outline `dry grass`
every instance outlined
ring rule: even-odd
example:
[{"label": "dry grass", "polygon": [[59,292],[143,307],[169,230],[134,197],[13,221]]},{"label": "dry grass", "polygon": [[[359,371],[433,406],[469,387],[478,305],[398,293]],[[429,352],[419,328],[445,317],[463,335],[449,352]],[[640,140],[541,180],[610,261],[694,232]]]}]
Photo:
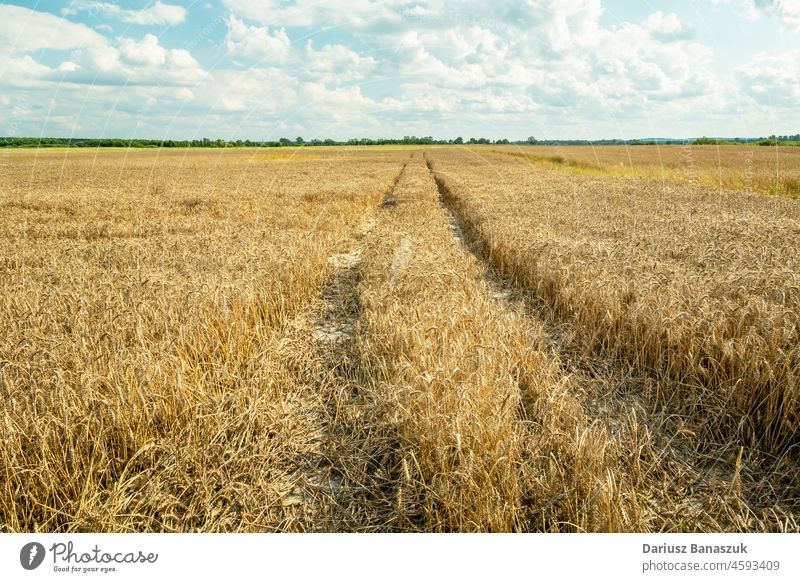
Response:
[{"label": "dry grass", "polygon": [[490,165],[464,150],[411,151],[400,149],[297,150],[274,158],[251,150],[189,151],[12,152],[0,196],[0,350],[0,530],[13,531],[796,531],[800,482],[791,462],[797,417],[798,210],[792,201],[681,186],[571,172],[563,162],[534,167],[518,157],[490,155]]}]

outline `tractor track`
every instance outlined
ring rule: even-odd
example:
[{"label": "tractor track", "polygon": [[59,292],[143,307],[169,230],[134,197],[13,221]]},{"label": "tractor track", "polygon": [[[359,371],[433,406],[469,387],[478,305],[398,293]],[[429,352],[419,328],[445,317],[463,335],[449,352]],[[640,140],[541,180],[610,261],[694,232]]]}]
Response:
[{"label": "tractor track", "polygon": [[[693,433],[680,416],[650,404],[649,394],[668,388],[657,385],[664,380],[653,375],[643,374],[623,361],[587,353],[572,341],[574,323],[554,313],[543,299],[517,281],[507,276],[493,263],[486,244],[474,231],[458,199],[439,176],[428,153],[423,152],[427,167],[438,189],[440,205],[448,214],[453,234],[461,243],[464,250],[485,266],[485,279],[495,298],[521,307],[528,316],[544,329],[546,350],[559,364],[563,374],[579,392],[589,417],[606,427],[609,433],[621,443],[633,433],[644,431],[645,438],[652,445],[645,459],[651,476],[661,481],[665,489],[681,498],[675,506],[659,508],[664,524],[673,523],[683,509],[690,510],[716,503],[722,506],[718,514],[721,527],[729,528],[733,525],[726,520],[740,512],[755,514],[759,509],[740,494],[744,490],[763,487],[766,479],[757,470],[749,475],[742,471],[740,451],[725,451],[718,454],[701,451],[692,441]],[[642,459],[636,458],[635,464],[640,466]],[[773,486],[767,483],[765,488],[771,491]]]},{"label": "tractor track", "polygon": [[296,505],[303,531],[376,531],[381,529],[375,517],[362,509],[380,503],[371,498],[379,498],[382,485],[384,461],[362,446],[357,434],[365,420],[361,414],[361,393],[365,380],[364,369],[356,338],[357,329],[363,310],[358,288],[360,279],[363,244],[380,226],[381,213],[392,210],[396,204],[394,191],[414,153],[404,163],[383,195],[374,215],[363,224],[350,251],[329,257],[334,274],[296,333],[307,346],[306,353],[312,354],[310,367],[301,369],[299,380],[315,392],[318,402],[319,448],[314,458],[303,463],[300,482],[290,498],[290,503]]}]

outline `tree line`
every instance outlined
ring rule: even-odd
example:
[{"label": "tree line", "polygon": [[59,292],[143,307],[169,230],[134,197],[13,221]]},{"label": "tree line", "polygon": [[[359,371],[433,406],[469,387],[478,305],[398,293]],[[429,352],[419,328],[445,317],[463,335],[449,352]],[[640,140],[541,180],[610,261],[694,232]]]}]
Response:
[{"label": "tree line", "polygon": [[687,139],[670,139],[666,138],[648,139],[552,140],[548,139],[540,140],[532,136],[524,140],[492,139],[483,137],[479,138],[472,137],[467,139],[461,137],[445,140],[431,137],[405,136],[401,138],[378,139],[370,138],[353,138],[346,140],[320,139],[311,139],[307,141],[301,136],[291,139],[282,137],[277,140],[256,141],[250,140],[230,140],[205,138],[188,140],[154,139],[19,137],[0,137],[0,147],[85,147],[89,148],[106,147],[139,148],[174,148],[287,147],[322,146],[424,145],[512,145],[557,145],[561,146],[578,145],[682,145],[689,144],[700,145],[739,144],[754,143],[758,145],[800,145],[800,134],[751,138],[717,138],[703,137]]}]

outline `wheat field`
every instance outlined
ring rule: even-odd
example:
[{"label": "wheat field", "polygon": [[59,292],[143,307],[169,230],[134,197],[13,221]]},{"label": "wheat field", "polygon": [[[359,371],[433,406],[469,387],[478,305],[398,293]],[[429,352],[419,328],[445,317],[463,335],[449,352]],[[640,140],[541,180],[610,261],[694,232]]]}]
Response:
[{"label": "wheat field", "polygon": [[19,150],[3,152],[0,180],[0,532],[529,531],[561,532],[800,531],[800,439],[800,206],[792,196],[800,155],[783,147],[776,174],[773,147],[755,153],[742,174],[743,146],[695,148],[689,172],[684,148],[630,148],[638,158],[619,165],[622,149],[486,148],[334,148],[185,150]]},{"label": "wheat field", "polygon": [[755,144],[725,145],[697,145],[687,143],[683,145],[636,146],[497,146],[493,148],[496,153],[522,158],[540,165],[550,165],[574,174],[644,178],[664,184],[674,183],[757,193],[777,194],[796,199],[800,198],[800,159],[796,147],[784,146],[763,147]]}]

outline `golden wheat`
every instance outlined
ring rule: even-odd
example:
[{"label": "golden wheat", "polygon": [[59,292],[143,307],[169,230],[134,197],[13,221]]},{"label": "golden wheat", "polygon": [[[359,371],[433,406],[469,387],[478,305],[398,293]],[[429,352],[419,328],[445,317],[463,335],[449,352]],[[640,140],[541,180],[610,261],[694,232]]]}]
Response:
[{"label": "golden wheat", "polygon": [[0,196],[0,438],[0,530],[10,531],[797,531],[798,480],[793,446],[798,419],[798,209],[793,201],[702,188],[682,180],[608,176],[478,148],[474,150],[346,149],[251,150],[9,151]]},{"label": "golden wheat", "polygon": [[785,195],[796,199],[800,197],[800,148],[787,146],[762,147],[754,144],[730,145],[683,145],[633,146],[496,146],[492,149],[504,154],[523,158],[540,165],[555,167],[575,174],[643,177],[664,183],[678,183],[762,193]]},{"label": "golden wheat", "polygon": [[800,415],[800,315],[800,275],[796,266],[800,250],[800,210],[794,201],[752,195],[682,187],[674,183],[666,188],[654,182],[568,175],[542,169],[535,171],[519,161],[503,157],[482,160],[468,154],[435,156],[437,172],[454,206],[491,260],[504,274],[532,290],[562,317],[576,322],[576,338],[590,350],[622,358],[636,366],[674,379],[677,390],[659,397],[680,400],[683,407],[694,412],[697,433],[721,432],[721,439],[734,438],[747,445],[777,452],[795,443]]},{"label": "golden wheat", "polygon": [[281,363],[281,323],[317,292],[332,270],[327,258],[341,248],[399,171],[399,159],[391,153],[367,163],[341,156],[298,165],[255,165],[239,152],[216,154],[98,152],[65,155],[53,153],[17,157],[2,194],[0,297],[2,422],[0,521],[5,531],[164,530],[236,530],[280,527],[282,494],[291,484],[294,458],[313,438],[313,429],[302,413],[302,401]]}]

